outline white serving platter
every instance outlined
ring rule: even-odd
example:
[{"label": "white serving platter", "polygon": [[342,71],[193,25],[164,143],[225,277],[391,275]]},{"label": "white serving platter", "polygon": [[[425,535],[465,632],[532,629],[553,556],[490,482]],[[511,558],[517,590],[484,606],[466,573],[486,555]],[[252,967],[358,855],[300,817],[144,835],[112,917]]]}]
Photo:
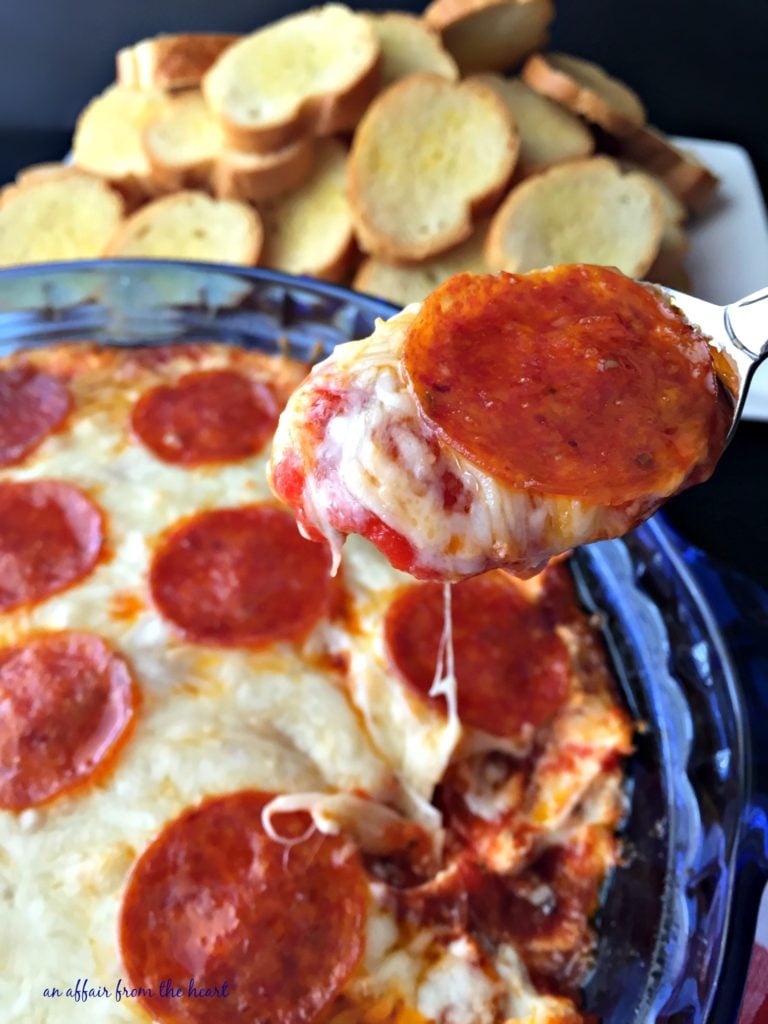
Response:
[{"label": "white serving platter", "polygon": [[[749,156],[742,147],[729,143],[680,137],[675,142],[693,153],[721,179],[721,187],[713,208],[704,216],[691,222],[689,235],[691,245],[685,261],[695,295],[721,305],[736,300],[768,285],[768,218],[757,178]],[[764,365],[758,370],[751,387],[744,414],[747,419],[768,421],[768,366]],[[765,333],[768,338],[768,319]]]}]

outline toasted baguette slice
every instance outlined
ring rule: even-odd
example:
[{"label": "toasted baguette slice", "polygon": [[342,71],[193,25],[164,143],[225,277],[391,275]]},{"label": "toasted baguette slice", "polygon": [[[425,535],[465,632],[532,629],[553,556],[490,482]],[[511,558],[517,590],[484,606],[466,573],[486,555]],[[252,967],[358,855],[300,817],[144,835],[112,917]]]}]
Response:
[{"label": "toasted baguette slice", "polygon": [[339,4],[329,4],[285,18],[242,39],[223,53],[203,79],[203,91],[209,104],[222,123],[234,148],[260,152],[277,150],[307,135],[325,135],[354,128],[379,84],[379,44],[368,19]]},{"label": "toasted baguette slice", "polygon": [[680,287],[680,283],[687,279],[684,263],[684,259],[689,248],[689,241],[683,227],[687,216],[686,207],[668,188],[661,179],[643,170],[638,170],[633,164],[626,168],[628,179],[636,178],[644,182],[657,193],[662,207],[664,225],[658,254],[645,276],[647,280],[675,288]]},{"label": "toasted baguette slice", "polygon": [[259,215],[246,204],[227,200],[217,200],[200,191],[183,191],[153,201],[127,219],[107,247],[106,254],[121,257],[140,257],[197,260],[252,265],[258,261],[262,245],[263,231]]},{"label": "toasted baguette slice", "polygon": [[98,177],[73,168],[66,168],[66,174],[35,172],[20,176],[22,184],[10,186],[0,194],[0,265],[6,266],[37,262],[95,258],[100,256],[110,238],[118,229],[122,221],[124,208],[121,196]]},{"label": "toasted baguette slice", "polygon": [[476,228],[470,238],[453,249],[418,264],[408,265],[389,264],[375,258],[369,258],[360,267],[354,279],[353,286],[357,290],[386,299],[400,306],[422,301],[432,291],[451,276],[464,271],[483,273],[489,271],[484,256],[484,245],[489,223],[483,220]]},{"label": "toasted baguette slice", "polygon": [[221,53],[240,37],[234,34],[218,34],[188,33],[184,34],[162,35],[141,41],[129,47],[121,49],[116,56],[116,76],[119,84],[138,89],[150,89],[177,90],[199,86],[203,76]]},{"label": "toasted baguette slice", "polygon": [[486,258],[493,269],[521,272],[558,264],[581,263],[615,266],[631,277],[643,277],[658,254],[664,226],[662,203],[657,191],[636,176],[623,174],[617,163],[606,157],[596,157],[553,167],[540,175],[528,179],[513,189],[493,218],[485,250]]},{"label": "toasted baguette slice", "polygon": [[594,149],[594,138],[582,120],[557,103],[534,91],[518,78],[506,78],[492,74],[474,76],[477,80],[493,89],[508,106],[517,124],[520,136],[520,150],[516,172],[516,178],[523,178],[561,162],[590,156]]},{"label": "toasted baguette slice", "polygon": [[455,61],[443,47],[439,34],[425,23],[423,19],[410,14],[398,12],[387,12],[379,14],[366,14],[377,36],[381,52],[380,80],[382,89],[409,74],[421,71],[433,73],[452,81],[458,80],[459,72]]},{"label": "toasted baguette slice", "polygon": [[674,145],[662,132],[648,125],[619,140],[618,150],[621,155],[635,162],[651,173],[659,177],[668,188],[694,213],[700,214],[705,211],[712,201],[719,185],[719,179],[690,153]]},{"label": "toasted baguette slice", "polygon": [[561,53],[535,54],[529,58],[522,71],[522,77],[529,86],[538,92],[560,103],[617,136],[630,134],[646,122],[645,108],[636,93],[623,83],[610,76],[597,65],[589,61]]},{"label": "toasted baguette slice", "polygon": [[209,109],[200,92],[194,90],[167,97],[163,107],[143,130],[142,141],[158,190],[171,191],[187,187],[207,187],[210,183],[213,166],[224,146],[224,134],[218,121]]},{"label": "toasted baguette slice", "polygon": [[425,9],[424,16],[429,25],[441,32],[445,47],[453,55],[463,75],[486,71],[506,71],[515,68],[531,53],[545,46],[548,40],[548,28],[554,17],[554,7],[551,0],[435,0]]},{"label": "toasted baguette slice", "polygon": [[657,256],[645,275],[646,280],[671,287],[686,290],[683,284],[688,282],[687,274],[684,261],[689,248],[689,241],[683,229],[678,225],[666,223]]},{"label": "toasted baguette slice", "polygon": [[[2,201],[6,201],[23,187],[53,181],[60,181],[67,178],[88,176],[94,180],[104,183],[105,179],[101,176],[71,164],[48,162],[28,166],[18,171],[16,175],[14,184],[6,185],[2,192]],[[130,212],[124,196],[112,183],[111,188],[123,199],[123,213]]]},{"label": "toasted baguette slice", "polygon": [[346,173],[347,151],[337,139],[324,139],[317,143],[314,168],[310,177],[299,190],[259,206],[265,228],[265,244],[262,262],[266,267],[294,274],[305,274],[331,281],[341,280],[347,269],[353,250],[353,235],[351,215],[346,195]]},{"label": "toasted baguette slice", "polygon": [[349,191],[357,237],[364,250],[390,262],[423,260],[455,246],[472,234],[473,218],[494,208],[511,178],[519,148],[517,130],[507,107],[491,89],[477,82],[452,83],[431,74],[416,74],[396,82],[373,102],[355,134],[349,166]]},{"label": "toasted baguette slice", "polygon": [[667,225],[678,227],[682,226],[687,218],[688,212],[685,206],[660,177],[645,170],[630,162],[619,161],[622,170],[631,177],[637,176],[658,191],[661,200],[665,223]]},{"label": "toasted baguette slice", "polygon": [[18,171],[15,178],[16,185],[21,186],[36,184],[46,181],[60,180],[70,177],[88,175],[99,180],[104,180],[98,175],[71,164],[52,162],[46,162],[28,166]]},{"label": "toasted baguette slice", "polygon": [[315,157],[315,140],[308,138],[298,141],[272,153],[244,153],[231,149],[224,149],[219,155],[213,170],[212,187],[214,194],[221,198],[234,198],[257,203],[281,196],[301,187],[312,173]]},{"label": "toasted baguette slice", "polygon": [[114,84],[89,103],[80,115],[76,125],[72,148],[74,164],[82,168],[95,172],[122,189],[130,200],[153,195],[152,168],[142,143],[143,132],[152,119],[162,111],[166,101],[165,94],[161,90],[142,91]]}]

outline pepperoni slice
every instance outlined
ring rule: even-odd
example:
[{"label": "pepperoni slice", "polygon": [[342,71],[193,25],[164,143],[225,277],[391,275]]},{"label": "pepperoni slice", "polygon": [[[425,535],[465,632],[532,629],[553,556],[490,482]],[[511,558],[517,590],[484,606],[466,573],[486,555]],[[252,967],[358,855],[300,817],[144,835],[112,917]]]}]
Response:
[{"label": "pepperoni slice", "polygon": [[27,364],[0,370],[0,466],[12,465],[20,461],[38,446],[45,437],[61,425],[71,406],[71,396],[65,384],[58,378]]},{"label": "pepperoni slice", "polygon": [[[249,790],[213,798],[186,812],[165,828],[135,863],[124,894],[119,923],[121,957],[133,987],[153,990],[141,1000],[153,1017],[163,1022],[203,1022],[207,1024],[312,1024],[346,984],[363,953],[367,889],[359,860],[341,838],[314,833],[287,848],[264,834],[260,814],[272,795]],[[282,815],[274,820],[281,836],[297,838],[308,832],[310,817],[305,812]],[[160,997],[160,984],[168,981],[183,992],[179,999]],[[190,981],[196,990],[209,990],[213,998],[190,998]]]},{"label": "pepperoni slice", "polygon": [[445,441],[480,468],[510,487],[616,505],[650,494],[670,494],[703,463],[710,473],[725,441],[722,401],[706,337],[676,314],[649,289],[606,267],[564,266],[523,275],[457,275],[427,298],[405,341],[402,367],[425,415]]},{"label": "pepperoni slice", "polygon": [[69,586],[83,577],[93,568],[101,553],[104,537],[102,516],[96,505],[78,489],[66,483],[45,480],[25,482],[0,482],[0,613],[24,604],[37,603]]},{"label": "pepperoni slice", "polygon": [[[569,656],[564,643],[554,631],[545,612],[524,598],[502,571],[495,571],[460,582],[452,588],[452,621],[459,717],[467,724],[496,735],[514,735],[526,722],[538,727],[550,719],[567,697],[569,682]],[[397,598],[387,611],[384,628],[385,642],[389,657],[405,682],[426,697],[434,677],[443,622],[443,587],[438,584],[426,584],[408,589]]]},{"label": "pepperoni slice", "polygon": [[65,632],[40,635],[17,646],[0,650],[0,807],[20,809],[44,803],[80,784],[111,765],[133,719],[137,694],[127,665],[102,638],[92,634]]},{"label": "pepperoni slice", "polygon": [[230,369],[219,369],[186,374],[175,385],[157,387],[144,394],[135,405],[132,414],[132,427],[135,434],[158,457],[167,462],[190,467],[211,463],[231,462],[257,454],[265,446],[275,429],[279,410],[274,396],[267,386]]},{"label": "pepperoni slice", "polygon": [[212,645],[261,647],[279,640],[297,639],[306,634],[328,608],[331,588],[330,555],[327,546],[308,541],[299,534],[293,517],[282,509],[264,504],[204,512],[171,531],[154,560],[150,572],[151,592],[157,608],[191,640]]}]

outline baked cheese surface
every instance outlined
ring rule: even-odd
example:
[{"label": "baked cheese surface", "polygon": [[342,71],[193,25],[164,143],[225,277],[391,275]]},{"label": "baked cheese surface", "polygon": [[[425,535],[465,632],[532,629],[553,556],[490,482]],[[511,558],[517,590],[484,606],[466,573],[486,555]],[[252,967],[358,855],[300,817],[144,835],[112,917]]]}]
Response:
[{"label": "baked cheese surface", "polygon": [[[395,569],[366,541],[349,542],[336,579],[326,549],[302,538],[267,486],[266,468],[277,414],[305,372],[297,363],[214,344],[139,351],[63,345],[13,356],[0,365],[0,395],[13,395],[15,417],[0,420],[0,898],[3,1019],[11,1024],[253,1020],[467,1024],[581,1019],[574,1001],[579,970],[558,975],[567,918],[580,915],[573,962],[592,948],[588,921],[601,880],[617,856],[612,832],[621,813],[619,757],[630,749],[630,723],[619,709],[599,646],[559,575],[523,584],[495,578],[481,600],[454,587],[451,685],[458,704],[425,690],[423,664],[432,664],[446,630],[437,596]],[[548,687],[549,698],[512,700],[498,728],[492,719],[506,648],[492,629],[479,697],[463,674],[477,621],[473,606],[493,611],[498,601],[533,635],[530,657],[546,667],[518,685]],[[306,992],[285,963],[269,959],[273,937],[295,928]],[[313,935],[313,901],[338,886],[339,904],[322,942]],[[531,910],[533,942],[489,910],[502,901]],[[585,881],[580,892],[560,886],[566,865]],[[414,599],[427,616],[412,636],[408,601]],[[179,997],[157,991],[170,963]],[[473,912],[463,919],[451,910],[469,899]]]}]

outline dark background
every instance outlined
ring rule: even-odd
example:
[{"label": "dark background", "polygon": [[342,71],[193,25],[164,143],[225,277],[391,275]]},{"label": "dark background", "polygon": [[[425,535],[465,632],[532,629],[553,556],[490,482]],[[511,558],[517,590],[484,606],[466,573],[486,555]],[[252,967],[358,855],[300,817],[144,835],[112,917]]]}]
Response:
[{"label": "dark background", "polygon": [[[560,0],[552,33],[552,46],[594,59],[630,83],[646,102],[651,120],[667,131],[737,142],[749,149],[758,167],[764,187],[768,184],[768,0]],[[0,0],[0,129],[27,129],[25,143],[5,132],[2,142],[3,171],[13,166],[14,152],[47,155],[53,144],[36,133],[56,132],[60,156],[66,151],[68,133],[80,108],[113,78],[113,53],[121,46],[162,31],[201,30],[244,31],[311,4],[306,0],[15,0]],[[392,3],[371,1],[349,5],[361,9],[401,8],[419,12],[424,4],[405,1]]]},{"label": "dark background", "polygon": [[[595,60],[633,86],[646,103],[651,121],[668,132],[732,141],[746,147],[756,165],[764,190],[768,192],[768,0],[559,0],[551,45]],[[119,47],[160,31],[207,30],[246,31],[309,4],[309,0],[51,0],[0,0],[0,182],[10,180],[20,166],[46,159],[61,159],[68,149],[72,126],[80,108],[113,79],[113,55]],[[744,423],[712,482],[697,488],[669,505],[668,517],[682,532],[716,558],[768,586],[768,425]],[[396,6],[419,12],[423,5],[405,0],[399,4],[370,2],[349,4],[360,9],[385,9]]]}]

